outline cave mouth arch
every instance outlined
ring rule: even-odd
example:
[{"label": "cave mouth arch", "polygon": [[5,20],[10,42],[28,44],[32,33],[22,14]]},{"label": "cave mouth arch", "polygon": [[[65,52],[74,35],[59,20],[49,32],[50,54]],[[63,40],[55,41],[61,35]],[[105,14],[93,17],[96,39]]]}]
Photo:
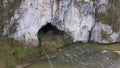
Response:
[{"label": "cave mouth arch", "polygon": [[55,35],[58,34],[56,35],[60,35],[64,33],[64,31],[62,31],[57,28],[50,23],[48,23],[45,25],[40,29],[38,31],[37,35],[40,36],[38,35],[48,34],[46,33],[50,32]]},{"label": "cave mouth arch", "polygon": [[48,23],[45,25],[40,29],[39,30],[37,34],[38,38],[38,42],[40,46],[44,44],[41,43],[44,43],[46,41],[55,41],[53,40],[48,40],[48,38],[51,39],[49,38],[54,38],[56,41],[57,38],[64,37],[64,33],[66,32],[60,30],[50,23]]}]

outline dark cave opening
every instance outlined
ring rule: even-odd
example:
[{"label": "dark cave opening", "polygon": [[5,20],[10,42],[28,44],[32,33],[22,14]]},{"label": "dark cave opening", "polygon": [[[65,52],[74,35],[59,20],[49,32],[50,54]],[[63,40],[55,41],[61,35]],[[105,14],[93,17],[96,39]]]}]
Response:
[{"label": "dark cave opening", "polygon": [[39,30],[37,34],[39,43],[39,47],[41,47],[41,45],[45,45],[47,41],[48,42],[50,43],[48,44],[46,45],[51,45],[49,44],[54,42],[57,41],[59,41],[61,38],[61,41],[63,37],[64,39],[64,34],[65,32],[58,29],[50,23],[48,23],[40,29]]},{"label": "dark cave opening", "polygon": [[50,23],[48,23],[39,30],[37,35],[40,36],[38,35],[43,35],[49,33],[56,35],[58,35],[59,33],[59,35],[63,34],[63,31],[61,31],[54,26]]},{"label": "dark cave opening", "polygon": [[47,24],[40,29],[39,29],[38,33],[38,37],[39,47],[41,48],[43,46],[51,50],[53,49],[53,50],[57,48],[63,47],[63,46],[68,44],[72,44],[72,40],[73,41],[71,37],[64,31],[60,30],[56,27],[50,23],[47,23]]}]

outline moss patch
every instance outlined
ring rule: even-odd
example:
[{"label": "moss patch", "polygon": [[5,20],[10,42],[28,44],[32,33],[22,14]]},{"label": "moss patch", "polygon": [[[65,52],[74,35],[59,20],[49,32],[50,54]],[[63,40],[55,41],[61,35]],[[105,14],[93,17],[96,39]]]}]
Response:
[{"label": "moss patch", "polygon": [[106,34],[108,33],[103,30],[101,30],[101,34],[103,39],[107,40],[110,36],[109,34]]}]

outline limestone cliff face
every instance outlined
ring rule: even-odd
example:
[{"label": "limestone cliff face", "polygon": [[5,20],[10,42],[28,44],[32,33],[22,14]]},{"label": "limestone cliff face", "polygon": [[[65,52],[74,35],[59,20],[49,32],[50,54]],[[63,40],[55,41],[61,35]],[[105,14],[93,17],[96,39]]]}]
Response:
[{"label": "limestone cliff face", "polygon": [[120,5],[120,1],[116,0],[97,0],[96,3],[96,18],[95,16],[96,21],[95,25],[92,30],[91,39],[91,41],[99,43],[108,44],[106,43],[111,43],[120,42],[120,14],[119,16],[120,12],[120,8],[119,10]]},{"label": "limestone cliff face", "polygon": [[[74,42],[79,41],[87,42],[90,39],[92,41],[100,43],[108,43],[120,41],[118,39],[119,34],[119,30],[116,32],[114,32],[110,25],[106,25],[103,23],[102,25],[102,21],[98,21],[99,17],[96,17],[96,14],[97,16],[101,13],[106,13],[107,11],[106,7],[108,4],[108,0],[71,0],[23,0],[20,5],[20,7],[15,10],[14,14],[11,18],[10,22],[8,22],[4,29],[4,31],[3,35],[7,35],[10,37],[20,41],[29,42],[35,44],[35,45],[38,44],[38,40],[37,33],[42,27],[48,23],[50,23],[55,26],[60,30],[64,31],[70,35],[73,39]],[[101,41],[103,40],[100,31],[103,29],[104,32],[107,32],[107,34],[110,34],[110,38],[105,40],[106,41]],[[9,30],[13,28],[15,28],[13,32],[10,31],[12,30]],[[98,8],[99,6],[99,9],[95,9]],[[103,6],[100,6],[101,5]],[[96,13],[97,11],[97,14]],[[108,41],[109,40],[111,41]]]},{"label": "limestone cliff face", "polygon": [[57,0],[55,0],[53,3],[53,10],[52,14],[53,14],[52,18],[52,22],[51,23],[57,27],[59,29],[69,33],[69,34],[73,39],[74,43],[76,41],[80,41],[87,42],[89,37],[89,32],[94,24],[94,16],[93,1],[91,0],[59,0],[57,6],[55,2],[56,1],[57,3]]}]

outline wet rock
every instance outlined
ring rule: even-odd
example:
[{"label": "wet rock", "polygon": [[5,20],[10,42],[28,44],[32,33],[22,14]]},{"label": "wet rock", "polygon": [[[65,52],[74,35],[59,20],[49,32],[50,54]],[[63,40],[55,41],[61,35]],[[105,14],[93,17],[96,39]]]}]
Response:
[{"label": "wet rock", "polygon": [[[55,54],[56,58],[55,56],[54,60],[53,59],[52,57],[51,61],[55,61],[60,62],[58,63],[68,64],[72,66],[75,66],[77,68],[85,68],[83,67],[88,68],[111,68],[109,67],[115,68],[119,66],[118,64],[120,59],[119,58],[114,52],[107,50],[97,50],[99,51],[94,50],[84,47],[83,48],[78,45],[74,44],[73,46],[70,46],[66,48],[64,48],[62,52],[58,53],[57,53],[52,54],[54,57],[54,54]],[[49,54],[48,54],[50,58],[51,56],[50,52]]]}]

